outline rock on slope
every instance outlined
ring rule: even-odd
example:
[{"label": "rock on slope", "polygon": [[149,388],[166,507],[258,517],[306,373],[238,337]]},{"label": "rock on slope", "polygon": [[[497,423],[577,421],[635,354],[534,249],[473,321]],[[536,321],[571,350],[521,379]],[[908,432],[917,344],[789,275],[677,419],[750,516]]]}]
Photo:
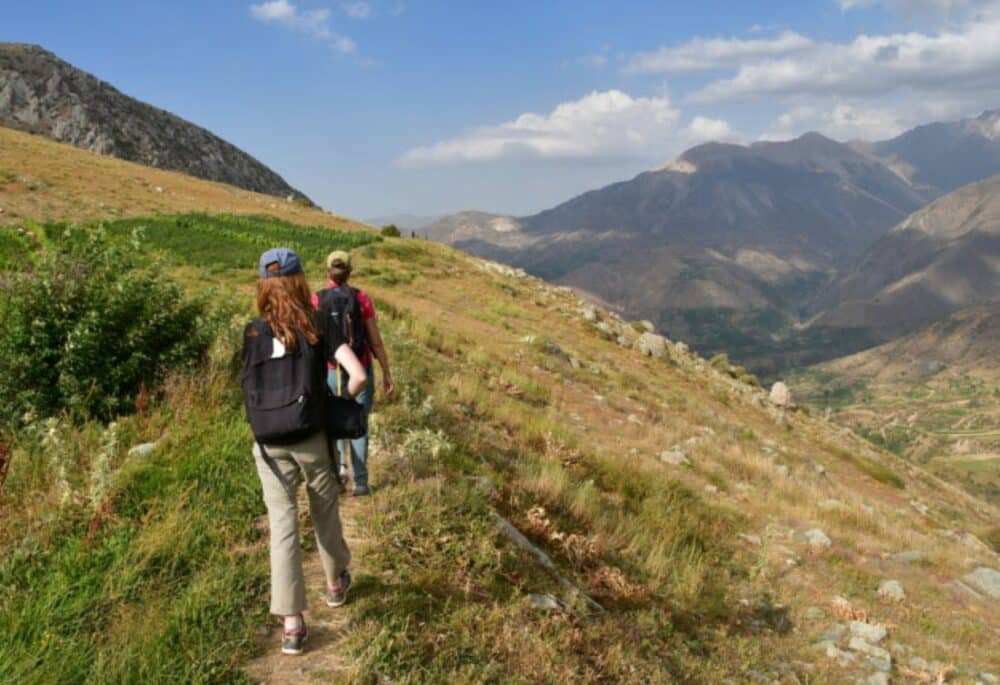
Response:
[{"label": "rock on slope", "polygon": [[276,196],[306,198],[276,173],[243,151],[209,132],[172,114],[129,97],[94,76],[74,67],[38,46],[4,43],[0,45],[0,125],[21,129],[96,152]]}]

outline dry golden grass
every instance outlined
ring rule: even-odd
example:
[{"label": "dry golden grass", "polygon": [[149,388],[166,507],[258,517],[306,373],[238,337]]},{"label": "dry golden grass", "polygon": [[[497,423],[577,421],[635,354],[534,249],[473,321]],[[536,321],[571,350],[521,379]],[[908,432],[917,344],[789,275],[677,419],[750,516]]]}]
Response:
[{"label": "dry golden grass", "polygon": [[270,214],[294,223],[329,227],[346,230],[364,229],[364,224],[279,198],[199,179],[176,172],[165,171],[93,153],[0,126],[0,225],[14,224],[24,218],[40,222],[71,220],[77,222],[99,219],[197,211],[245,214]]}]

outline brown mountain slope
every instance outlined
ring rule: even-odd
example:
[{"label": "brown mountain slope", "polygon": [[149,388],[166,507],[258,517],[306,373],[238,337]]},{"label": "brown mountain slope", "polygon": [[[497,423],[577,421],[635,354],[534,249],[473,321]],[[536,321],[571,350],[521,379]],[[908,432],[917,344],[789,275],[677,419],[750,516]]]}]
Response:
[{"label": "brown mountain slope", "polygon": [[990,305],[964,309],[928,327],[872,349],[822,364],[794,377],[796,390],[823,408],[829,408],[831,419],[872,437],[932,471],[993,502],[1000,502],[1000,381],[1000,301]]},{"label": "brown mountain slope", "polygon": [[176,172],[162,170],[93,153],[0,126],[0,225],[18,223],[23,217],[41,221],[81,221],[104,218],[136,216],[156,213],[198,211],[272,214],[296,223],[328,226],[347,229],[367,230],[363,224],[312,207],[220,183],[209,182]]},{"label": "brown mountain slope", "polygon": [[126,96],[109,84],[71,65],[38,46],[0,42],[0,125],[21,129],[95,152],[164,169],[178,171],[209,180],[224,182],[245,189],[282,197],[291,196],[305,199],[304,195],[293,188],[276,173],[243,151],[206,130],[165,111]]},{"label": "brown mountain slope", "polygon": [[953,122],[938,122],[914,128],[893,139],[870,144],[859,144],[859,148],[873,154],[916,185],[934,194],[943,194],[1000,172],[1000,110],[985,111],[977,117]]},{"label": "brown mountain slope", "polygon": [[533,216],[505,219],[506,231],[495,231],[496,216],[472,212],[441,219],[426,230],[431,236],[470,252],[516,265],[547,279],[585,289],[632,317],[649,319],[708,354],[724,348],[741,360],[754,360],[790,330],[801,309],[832,269],[843,267],[892,226],[924,203],[927,198],[874,158],[817,134],[808,134],[794,140],[745,146],[711,143],[693,148],[669,165],[584,194]]},{"label": "brown mountain slope", "polygon": [[877,382],[902,382],[922,380],[947,369],[950,373],[966,374],[974,376],[993,377],[1000,373],[1000,301],[988,305],[964,309],[923,329],[869,350],[823,364],[820,368],[861,380]]},{"label": "brown mountain slope", "polygon": [[817,308],[827,311],[816,322],[818,326],[868,329],[879,339],[885,341],[918,329],[963,308],[1000,300],[1000,175],[953,192],[914,214],[874,245],[859,264],[824,293]]}]

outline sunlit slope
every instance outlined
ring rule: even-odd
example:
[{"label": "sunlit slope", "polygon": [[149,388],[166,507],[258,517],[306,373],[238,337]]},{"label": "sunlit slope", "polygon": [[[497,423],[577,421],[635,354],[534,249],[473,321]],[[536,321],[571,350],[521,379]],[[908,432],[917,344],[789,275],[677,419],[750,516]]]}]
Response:
[{"label": "sunlit slope", "polygon": [[874,348],[813,367],[796,375],[795,386],[807,399],[824,411],[829,407],[831,419],[863,433],[912,460],[995,503],[1000,502],[1000,351],[1000,303],[962,310],[919,331]]},{"label": "sunlit slope", "polygon": [[12,225],[25,218],[41,222],[70,220],[78,222],[106,218],[195,211],[250,213],[268,213],[298,224],[319,225],[350,230],[363,228],[363,224],[294,202],[188,176],[99,155],[0,126],[0,225]]},{"label": "sunlit slope", "polygon": [[[380,677],[395,682],[744,682],[751,671],[766,681],[836,683],[865,678],[884,665],[849,645],[848,618],[885,625],[890,636],[882,642],[895,680],[919,682],[953,666],[952,682],[976,682],[981,671],[998,672],[999,601],[965,578],[977,568],[1000,568],[994,541],[998,510],[818,416],[775,406],[750,378],[720,359],[709,364],[675,343],[642,338],[652,357],[635,349],[645,329],[584,304],[570,291],[427,241],[392,239],[356,248],[356,282],[374,295],[400,387],[396,399],[379,401],[373,425],[375,498],[360,526],[368,540],[365,568],[350,608],[354,627],[343,655],[357,681]],[[256,484],[235,386],[224,365],[204,384],[198,376],[173,381],[148,419],[126,419],[122,429],[133,441],[164,439],[148,464],[118,457],[125,464],[111,511],[91,534],[85,516],[56,534],[36,532],[57,519],[53,496],[30,492],[39,509],[5,519],[0,543],[37,551],[7,563],[30,565],[48,548],[59,551],[60,569],[88,563],[101,580],[101,559],[123,553],[121,528],[149,538],[153,526],[178,543],[142,557],[126,596],[110,590],[87,616],[94,633],[80,634],[107,673],[129,673],[115,668],[116,653],[156,666],[146,647],[159,645],[163,663],[188,649],[214,666],[202,679],[231,679],[255,647],[245,639],[262,620],[267,537],[247,522]],[[151,219],[148,250],[166,253],[177,272],[251,311],[252,269],[233,268],[229,220],[203,216]],[[75,190],[71,180],[32,190],[34,205],[14,210],[33,219],[73,216],[65,193],[96,206],[114,199],[114,185]],[[192,646],[162,626],[156,615],[206,620],[206,607],[239,602],[227,615],[224,661],[217,646]],[[219,516],[233,524],[232,555],[246,572],[239,579],[223,572],[219,552],[203,553],[202,530],[166,515],[178,511],[194,522]],[[223,186],[191,181],[192,187],[251,202],[219,209],[275,213],[316,225],[324,215],[295,207],[262,207]],[[549,556],[551,569],[513,545],[496,524],[501,515]],[[181,236],[191,221],[219,237],[213,249],[194,254]],[[218,471],[238,498],[210,500],[195,482]],[[49,649],[40,630],[8,636],[29,655]],[[901,581],[906,599],[888,600],[877,593],[883,580]],[[180,608],[169,604],[188,584],[205,590]],[[141,606],[147,591],[164,611],[152,615]],[[106,639],[99,616],[121,617]],[[150,486],[152,469],[168,480],[169,490]],[[60,654],[88,655],[63,637]],[[24,593],[57,591],[59,583],[38,583]],[[43,579],[57,574],[52,566],[31,566]],[[42,176],[25,158],[19,174]],[[286,230],[261,219],[261,231]],[[86,591],[115,586],[98,579]]]}]

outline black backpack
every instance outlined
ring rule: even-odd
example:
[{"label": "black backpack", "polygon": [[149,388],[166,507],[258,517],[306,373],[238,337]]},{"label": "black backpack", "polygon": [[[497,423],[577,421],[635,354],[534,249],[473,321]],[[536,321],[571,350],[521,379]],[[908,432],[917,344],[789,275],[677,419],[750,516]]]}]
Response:
[{"label": "black backpack", "polygon": [[[326,339],[330,341],[338,340],[340,336],[331,334],[331,330],[339,332],[359,359],[367,353],[368,345],[366,329],[357,289],[344,285],[319,291],[317,295],[319,303],[319,317]],[[333,362],[335,350],[327,349],[327,359]]]},{"label": "black backpack", "polygon": [[242,384],[247,417],[257,442],[280,445],[295,443],[326,427],[327,411],[326,365],[323,344],[309,345],[303,334],[298,333],[298,344],[295,350],[287,349],[282,357],[273,358],[275,339],[270,325],[261,319],[247,325],[244,336]]}]

